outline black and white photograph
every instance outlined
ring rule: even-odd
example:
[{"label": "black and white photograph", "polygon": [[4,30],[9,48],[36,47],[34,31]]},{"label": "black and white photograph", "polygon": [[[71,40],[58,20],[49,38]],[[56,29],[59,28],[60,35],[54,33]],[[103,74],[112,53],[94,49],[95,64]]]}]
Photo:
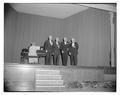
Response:
[{"label": "black and white photograph", "polygon": [[117,26],[117,3],[4,3],[4,52],[3,83],[3,91],[6,92],[116,92],[117,72]]}]

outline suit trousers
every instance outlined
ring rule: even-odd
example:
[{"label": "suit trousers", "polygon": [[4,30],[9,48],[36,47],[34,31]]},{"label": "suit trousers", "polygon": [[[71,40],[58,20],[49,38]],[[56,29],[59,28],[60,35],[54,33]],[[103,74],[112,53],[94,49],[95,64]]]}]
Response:
[{"label": "suit trousers", "polygon": [[62,65],[65,66],[67,65],[68,58],[68,54],[69,53],[65,52],[61,54],[62,60]]},{"label": "suit trousers", "polygon": [[53,57],[53,65],[59,65],[59,54],[54,54]]},{"label": "suit trousers", "polygon": [[47,53],[46,54],[45,61],[45,65],[51,65],[52,54],[49,52]]},{"label": "suit trousers", "polygon": [[70,56],[70,64],[73,65],[77,65],[77,55],[75,54],[76,55],[72,54]]}]

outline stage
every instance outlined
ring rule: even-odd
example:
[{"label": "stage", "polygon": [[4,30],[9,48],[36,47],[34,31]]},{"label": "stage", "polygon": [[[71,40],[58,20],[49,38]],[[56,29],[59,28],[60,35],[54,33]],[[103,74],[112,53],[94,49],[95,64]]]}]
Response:
[{"label": "stage", "polygon": [[[32,64],[28,64],[10,63],[5,63],[4,68],[4,91],[89,91],[97,91],[98,88],[95,89],[91,88],[87,90],[86,88],[79,85],[80,87],[82,89],[79,89],[79,87],[76,89],[69,88],[68,85],[71,82],[76,82],[79,84],[79,81],[82,85],[84,81],[85,82],[89,82],[91,81],[96,82],[94,81],[100,82],[104,82],[104,68],[102,67],[92,67],[74,66],[58,66],[48,65]],[[101,90],[104,88],[100,88],[100,91],[110,91],[108,90]],[[89,90],[92,89],[94,90]],[[67,87],[66,85],[67,83]]]}]

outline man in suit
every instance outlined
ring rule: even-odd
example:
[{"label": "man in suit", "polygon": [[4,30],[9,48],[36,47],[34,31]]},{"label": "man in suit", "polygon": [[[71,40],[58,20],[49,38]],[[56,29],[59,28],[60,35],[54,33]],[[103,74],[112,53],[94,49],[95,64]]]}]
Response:
[{"label": "man in suit", "polygon": [[60,46],[61,51],[62,63],[62,65],[66,66],[67,65],[68,57],[69,45],[68,41],[67,43],[67,38],[65,36],[63,39],[63,42],[61,42],[61,48]]},{"label": "man in suit", "polygon": [[54,66],[55,65],[59,65],[59,61],[60,51],[60,45],[59,38],[57,36],[54,42],[54,48],[53,61]]},{"label": "man in suit", "polygon": [[78,49],[79,47],[77,41],[76,43],[74,38],[72,38],[69,48],[70,61],[70,64],[73,65],[77,65],[77,59]]},{"label": "man in suit", "polygon": [[46,65],[51,65],[51,61],[53,52],[53,42],[51,34],[48,38],[49,39],[45,41],[44,46],[44,50],[46,51],[45,64]]}]

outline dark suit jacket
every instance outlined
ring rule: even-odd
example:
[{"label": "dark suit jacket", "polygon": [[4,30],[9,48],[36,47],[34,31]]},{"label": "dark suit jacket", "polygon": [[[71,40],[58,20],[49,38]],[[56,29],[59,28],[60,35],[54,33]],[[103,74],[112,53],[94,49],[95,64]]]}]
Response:
[{"label": "dark suit jacket", "polygon": [[[53,45],[50,44],[49,40],[46,40],[44,44],[44,50],[46,50],[50,53],[53,53],[53,47],[54,49]],[[53,40],[52,42],[54,43]]]},{"label": "dark suit jacket", "polygon": [[63,41],[62,43],[61,41],[61,47],[60,45],[61,52],[61,54],[63,50],[64,53],[68,53],[69,49],[69,43],[67,42],[66,46]]},{"label": "dark suit jacket", "polygon": [[54,50],[54,54],[60,54],[60,42],[58,42],[58,46],[54,40],[54,46],[53,44]]},{"label": "dark suit jacket", "polygon": [[75,47],[72,46],[72,43],[69,44],[69,52],[74,55],[78,54],[78,50],[79,46],[77,42],[75,42]]}]

